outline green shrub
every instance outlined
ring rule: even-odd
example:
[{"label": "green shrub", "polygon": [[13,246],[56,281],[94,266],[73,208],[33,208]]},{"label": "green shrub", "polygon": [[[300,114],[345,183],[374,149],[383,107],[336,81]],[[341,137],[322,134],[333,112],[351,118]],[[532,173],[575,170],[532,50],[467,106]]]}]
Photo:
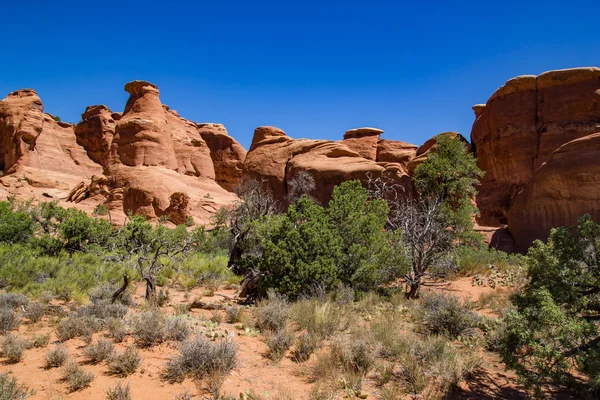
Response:
[{"label": "green shrub", "polygon": [[132,332],[140,344],[140,345],[148,347],[160,342],[164,339],[165,332],[164,331],[164,323],[165,319],[163,314],[158,309],[150,309],[152,310],[145,311],[139,314],[133,321]]},{"label": "green shrub", "polygon": [[114,351],[114,347],[113,343],[107,340],[103,339],[99,339],[97,342],[90,344],[83,349],[83,354],[89,361],[93,363],[97,363],[101,362],[110,358]]},{"label": "green shrub", "polygon": [[274,361],[280,361],[284,357],[286,352],[292,344],[294,339],[294,335],[289,332],[284,327],[276,331],[269,331],[266,335],[266,342],[269,350],[267,354],[270,359]]},{"label": "green shrub", "polygon": [[166,320],[164,328],[164,333],[165,337],[169,340],[182,341],[186,339],[192,332],[192,328],[189,322],[185,319],[181,317],[171,317]]},{"label": "green shrub", "polygon": [[10,334],[5,336],[3,340],[1,345],[2,355],[6,358],[6,362],[12,364],[17,363],[22,360],[24,351],[30,347],[30,343],[26,340],[16,335]]},{"label": "green shrub", "polygon": [[93,333],[97,332],[101,328],[101,324],[96,318],[89,316],[75,316],[61,320],[56,328],[56,332],[58,340],[63,341],[78,337],[82,337],[85,341],[90,341]]},{"label": "green shrub", "polygon": [[21,320],[18,314],[12,309],[4,308],[0,308],[0,333],[3,334],[9,331],[17,329],[21,323]]},{"label": "green shrub", "polygon": [[263,300],[258,303],[255,311],[257,327],[262,330],[266,330],[277,331],[285,328],[290,316],[290,304],[284,297],[274,292],[270,292],[267,300]]},{"label": "green shrub", "polygon": [[226,307],[225,311],[226,313],[226,319],[227,323],[231,323],[231,324],[240,322],[240,317],[242,313],[242,308],[236,305],[231,305],[233,306]]},{"label": "green shrub", "polygon": [[130,384],[123,385],[120,381],[118,383],[106,390],[106,400],[131,400],[130,388]]},{"label": "green shrub", "polygon": [[44,315],[46,311],[46,306],[43,305],[37,302],[32,302],[27,305],[27,307],[24,316],[34,323],[39,322]]},{"label": "green shrub", "polygon": [[294,350],[292,354],[292,360],[299,363],[307,361],[313,353],[319,344],[319,340],[309,333],[305,333],[300,336],[298,340]]},{"label": "green shrub", "polygon": [[123,352],[119,354],[113,354],[109,360],[108,367],[110,373],[120,376],[124,377],[132,374],[136,371],[139,366],[141,362],[141,358],[137,350],[132,345]]},{"label": "green shrub", "polygon": [[40,334],[35,336],[32,342],[33,347],[36,348],[41,348],[45,347],[49,344],[50,338],[50,334]]},{"label": "green shrub", "polygon": [[421,298],[416,312],[425,324],[428,330],[432,333],[440,333],[446,335],[451,338],[455,338],[468,333],[468,331],[477,327],[480,321],[480,317],[468,307],[461,302],[457,297],[440,293],[433,292],[425,294]]},{"label": "green shrub", "polygon": [[122,342],[125,338],[127,336],[128,332],[127,326],[122,319],[112,318],[108,323],[108,328],[109,336],[118,342]]},{"label": "green shrub", "polygon": [[326,339],[332,335],[340,326],[342,322],[344,310],[338,304],[328,301],[323,301],[316,299],[307,299],[296,302],[292,305],[291,311],[292,319],[302,328],[317,338]]},{"label": "green shrub", "polygon": [[57,345],[56,347],[46,353],[45,358],[45,363],[44,368],[46,369],[57,368],[63,365],[66,361],[68,357],[68,352],[63,346]]},{"label": "green shrub", "polygon": [[206,340],[203,336],[199,335],[184,342],[179,349],[180,354],[171,359],[167,364],[163,378],[171,383],[180,382],[186,377],[190,377],[194,379],[202,379],[210,375],[219,374],[226,376],[235,367],[238,350],[236,344],[227,340],[212,342]]},{"label": "green shrub", "polygon": [[76,361],[72,360],[67,362],[63,368],[62,378],[67,384],[69,392],[73,392],[89,387],[94,378],[94,374],[90,371],[86,371],[78,365]]},{"label": "green shrub", "polygon": [[0,201],[0,242],[12,245],[19,243],[26,243],[32,238],[35,232],[35,222],[28,213],[23,210],[19,210],[17,203],[13,201]]},{"label": "green shrub", "polygon": [[7,373],[0,373],[0,399],[5,400],[24,400],[34,395],[35,391],[18,382],[16,378],[12,377]]}]

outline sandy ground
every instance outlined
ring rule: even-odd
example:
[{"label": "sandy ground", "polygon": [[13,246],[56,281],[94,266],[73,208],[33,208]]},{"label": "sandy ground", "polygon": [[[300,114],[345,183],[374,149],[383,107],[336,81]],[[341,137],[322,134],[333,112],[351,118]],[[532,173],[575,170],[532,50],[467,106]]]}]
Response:
[{"label": "sandy ground", "polygon": [[[139,350],[143,365],[132,376],[122,379],[109,375],[106,364],[89,365],[81,354],[85,344],[83,340],[75,339],[67,341],[65,345],[69,351],[85,369],[93,372],[96,376],[89,388],[68,394],[65,383],[61,381],[61,369],[44,370],[44,354],[57,343],[53,327],[49,326],[48,319],[44,319],[35,325],[26,321],[19,329],[19,334],[26,337],[32,337],[41,333],[51,333],[51,342],[47,348],[26,350],[23,361],[12,365],[0,363],[0,371],[10,371],[17,379],[36,391],[32,399],[73,399],[98,400],[106,398],[106,390],[119,382],[130,383],[132,399],[171,399],[185,391],[195,395],[194,399],[207,398],[197,394],[198,390],[192,381],[187,379],[181,384],[169,384],[161,380],[160,376],[165,364],[173,354],[177,353],[176,343],[170,342]],[[223,336],[231,335],[239,347],[238,364],[224,383],[222,393],[236,395],[252,390],[268,399],[277,399],[279,394],[287,395],[286,399],[308,399],[312,387],[307,371],[316,356],[304,364],[295,364],[288,356],[276,364],[264,356],[268,348],[260,335],[254,336],[245,334],[233,325],[223,322],[214,331]],[[517,387],[515,374],[507,372],[495,354],[482,352],[486,365],[474,376],[457,390],[453,397],[459,399],[517,399],[526,398],[525,393]],[[169,314],[174,312],[174,305],[188,303],[192,300],[201,298],[203,302],[231,303],[235,290],[220,290],[211,297],[203,297],[203,290],[198,288],[191,291],[187,299],[183,291],[170,290],[170,306],[162,309]],[[503,290],[471,285],[471,278],[460,278],[447,285],[425,289],[446,291],[474,302],[483,294],[489,294]],[[211,311],[193,309],[189,315],[194,322],[194,330],[206,332],[209,328],[203,323],[212,316]],[[363,392],[369,393],[368,399],[376,399],[377,392],[372,381],[367,377]],[[138,284],[134,298],[139,304],[143,303],[144,286]],[[121,351],[133,343],[133,337],[127,337],[124,343],[116,344],[116,350]],[[105,337],[106,331],[94,334],[94,339]]]}]

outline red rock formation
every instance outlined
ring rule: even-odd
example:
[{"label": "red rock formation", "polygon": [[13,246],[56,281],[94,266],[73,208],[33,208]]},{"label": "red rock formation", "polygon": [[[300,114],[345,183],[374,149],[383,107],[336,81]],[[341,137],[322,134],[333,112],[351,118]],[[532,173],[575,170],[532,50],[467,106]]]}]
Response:
[{"label": "red rock formation", "polygon": [[415,157],[417,152],[418,146],[408,143],[400,141],[385,140],[380,140],[377,144],[377,153],[376,160],[379,162],[384,162],[397,163],[401,166],[403,173],[408,173],[408,165]]},{"label": "red rock formation", "polygon": [[202,138],[206,143],[210,150],[210,154],[215,170],[215,181],[228,191],[233,191],[235,186],[239,183],[242,177],[243,164],[246,157],[246,150],[233,138],[229,136],[224,126],[220,124],[213,124],[207,123],[196,125]]},{"label": "red rock formation", "polygon": [[536,169],[548,160],[553,151],[563,144],[597,131],[600,127],[600,68],[578,68],[567,70],[547,72],[539,76],[523,76],[512,79],[494,93],[485,105],[474,106],[476,118],[471,135],[479,167],[486,172],[481,184],[477,201],[481,214],[479,224],[497,226],[508,223],[508,213],[518,193],[524,189]]},{"label": "red rock formation", "polygon": [[289,182],[293,180],[295,175],[302,171],[307,172],[315,179],[316,187],[311,196],[323,203],[328,201],[335,186],[343,181],[355,179],[366,180],[369,175],[374,178],[384,175],[396,181],[404,187],[411,188],[410,177],[403,173],[401,165],[397,163],[378,162],[364,158],[345,145],[345,141],[338,142],[302,139],[295,140],[287,136],[281,129],[274,127],[259,127],[255,131],[251,147],[244,164],[244,179],[265,180],[276,199],[285,199],[288,189]]},{"label": "red rock formation", "polygon": [[88,106],[82,116],[82,120],[75,128],[75,134],[77,139],[77,143],[85,148],[89,157],[95,162],[103,166],[108,166],[111,146],[115,132],[115,127],[116,123],[111,110],[107,107],[103,105]]},{"label": "red rock formation", "polygon": [[375,161],[377,157],[377,147],[380,136],[384,131],[376,128],[364,127],[363,128],[349,129],[344,135],[344,139],[340,142],[352,150],[356,152],[362,157],[369,160]]},{"label": "red rock formation", "polygon": [[547,162],[537,169],[523,190],[517,195],[508,217],[509,222],[508,227],[515,240],[517,250],[525,251],[535,239],[546,239],[552,227],[576,225],[578,218],[584,214],[590,214],[595,221],[600,221],[600,132],[567,142],[552,154]]}]

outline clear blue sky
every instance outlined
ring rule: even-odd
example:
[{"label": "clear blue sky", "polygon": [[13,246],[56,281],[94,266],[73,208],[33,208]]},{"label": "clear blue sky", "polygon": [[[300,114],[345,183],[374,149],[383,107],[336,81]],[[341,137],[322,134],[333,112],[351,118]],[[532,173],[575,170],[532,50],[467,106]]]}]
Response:
[{"label": "clear blue sky", "polygon": [[139,78],[158,84],[163,102],[195,122],[224,122],[230,133],[248,148],[255,126],[276,124],[293,137],[340,139],[347,128],[371,125],[385,130],[384,138],[420,143],[441,131],[456,130],[468,137],[473,120],[472,104],[485,102],[495,89],[514,76],[576,66],[600,65],[599,1],[462,1],[410,2],[369,0],[363,2],[301,1],[147,1],[139,2],[39,1],[4,1],[0,11],[0,26],[4,36],[0,53],[0,97],[19,88],[31,87],[38,91],[48,112],[60,116],[64,121],[77,122],[87,105],[105,104],[115,111],[122,111],[128,95],[122,90],[125,83]]}]

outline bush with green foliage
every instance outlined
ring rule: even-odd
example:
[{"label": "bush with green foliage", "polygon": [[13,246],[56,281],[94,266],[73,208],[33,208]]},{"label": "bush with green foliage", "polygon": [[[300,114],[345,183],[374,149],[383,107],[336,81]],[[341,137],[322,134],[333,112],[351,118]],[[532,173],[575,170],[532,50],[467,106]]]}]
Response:
[{"label": "bush with green foliage", "polygon": [[405,259],[390,246],[391,238],[384,230],[387,218],[387,204],[381,199],[370,200],[368,192],[359,181],[349,181],[336,186],[327,208],[320,206],[306,196],[302,197],[289,207],[285,214],[263,219],[264,223],[270,226],[269,233],[262,243],[262,253],[251,262],[259,271],[261,278],[261,293],[265,295],[269,288],[293,298],[311,293],[318,288],[329,291],[341,283],[358,291],[368,291],[401,275],[406,269]]},{"label": "bush with green foliage", "polygon": [[479,212],[472,201],[477,192],[475,186],[484,173],[478,167],[473,153],[468,151],[467,146],[458,136],[453,138],[449,133],[437,136],[435,151],[430,152],[426,160],[416,167],[413,177],[415,186],[420,196],[437,197],[443,200],[443,212],[447,219],[448,224],[461,242],[468,244],[476,244],[481,242],[481,236],[476,234],[473,230],[472,214]]},{"label": "bush with green foliage", "polygon": [[[600,226],[587,215],[580,218],[576,229],[568,228],[553,229],[546,243],[537,240],[528,252],[529,274],[530,282],[514,301],[517,308],[507,314],[505,331],[501,340],[500,351],[504,362],[515,371],[525,384],[537,395],[543,396],[542,386],[549,382],[558,382],[579,390],[581,397],[598,398],[600,390],[600,336],[595,322],[600,308]],[[586,381],[579,379],[573,372],[573,366],[587,377]]]}]

